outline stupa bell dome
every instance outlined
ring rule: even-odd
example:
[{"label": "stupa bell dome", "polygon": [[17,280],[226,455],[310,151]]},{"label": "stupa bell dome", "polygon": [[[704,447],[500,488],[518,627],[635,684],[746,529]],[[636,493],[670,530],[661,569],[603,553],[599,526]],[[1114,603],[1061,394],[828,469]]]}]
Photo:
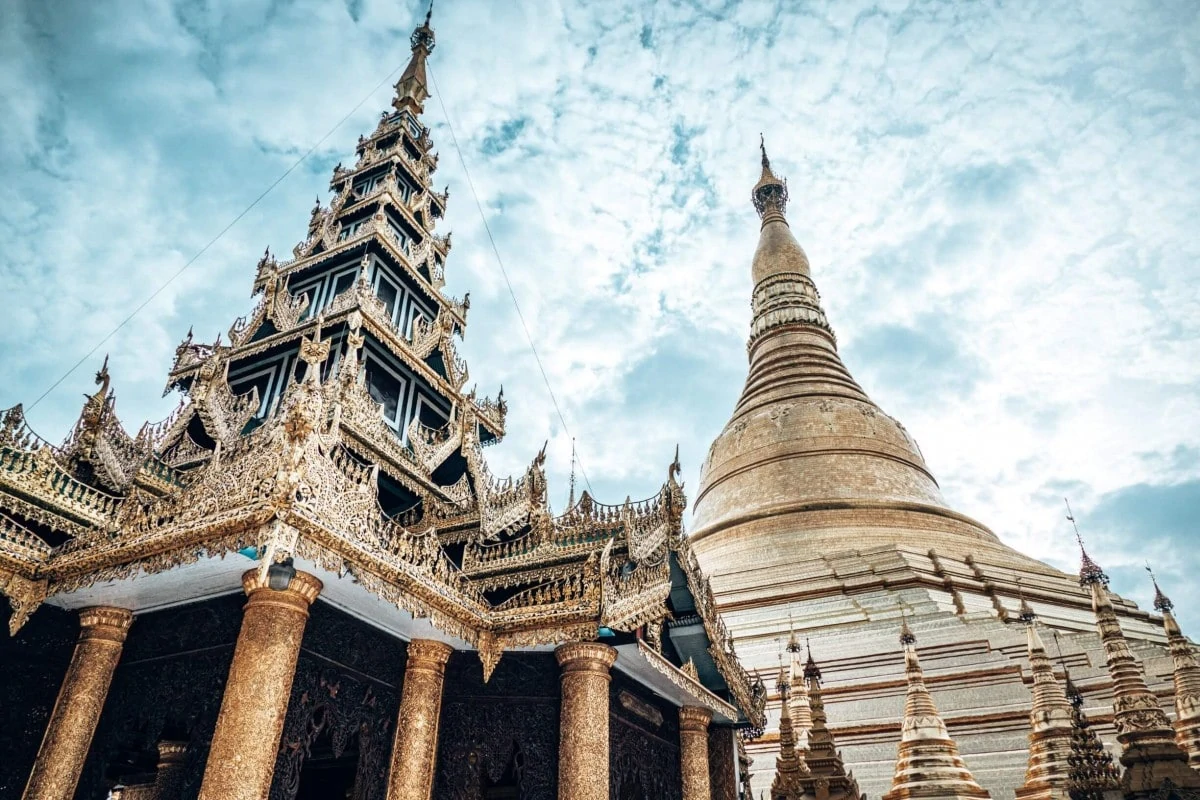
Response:
[{"label": "stupa bell dome", "polygon": [[[835,336],[823,310],[807,257],[784,218],[788,187],[773,172],[763,149],[763,176],[753,190],[753,202],[763,221],[752,265],[754,285],[748,378],[732,416],[705,459],[694,509],[692,538],[702,556],[730,540],[729,558],[751,562],[756,548],[745,546],[746,537],[760,532],[801,538],[806,558],[846,549],[851,535],[856,546],[901,543],[928,548],[954,539],[963,553],[981,545],[1002,547],[994,534],[976,522],[948,507],[914,440],[899,422],[883,412],[854,380],[839,357]],[[738,569],[734,563],[717,557],[721,572]]]}]

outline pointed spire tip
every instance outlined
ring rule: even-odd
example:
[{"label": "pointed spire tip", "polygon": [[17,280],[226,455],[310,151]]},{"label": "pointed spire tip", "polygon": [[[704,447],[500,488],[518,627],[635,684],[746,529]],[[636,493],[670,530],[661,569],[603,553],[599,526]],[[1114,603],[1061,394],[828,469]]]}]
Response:
[{"label": "pointed spire tip", "polygon": [[787,182],[778,178],[772,171],[765,147],[765,137],[760,132],[760,145],[762,172],[760,179],[752,191],[752,201],[755,208],[764,223],[777,219],[784,220],[784,214],[788,198]]},{"label": "pointed spire tip", "polygon": [[1151,578],[1155,591],[1153,606],[1157,611],[1164,614],[1172,612],[1174,607],[1173,603],[1162,591],[1157,582],[1156,577],[1149,563],[1147,563],[1145,567]]},{"label": "pointed spire tip", "polygon": [[1086,550],[1068,499],[1064,498],[1067,510],[1066,518],[1071,522],[1081,555],[1080,586],[1102,585],[1107,587],[1110,579],[1089,555]]}]

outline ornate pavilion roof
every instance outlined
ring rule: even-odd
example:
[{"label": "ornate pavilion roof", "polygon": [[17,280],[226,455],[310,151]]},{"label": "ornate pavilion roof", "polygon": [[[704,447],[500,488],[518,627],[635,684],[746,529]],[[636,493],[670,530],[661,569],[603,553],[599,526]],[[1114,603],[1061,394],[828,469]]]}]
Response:
[{"label": "ornate pavilion roof", "polygon": [[[683,531],[684,494],[677,455],[659,492],[644,501],[604,505],[586,493],[561,515],[548,507],[543,450],[518,477],[497,477],[489,470],[483,447],[503,437],[507,407],[502,391],[495,400],[477,397],[454,341],[463,335],[470,303],[442,294],[450,236],[432,233],[448,197],[429,188],[438,159],[419,115],[426,97],[424,61],[434,47],[428,20],[413,35],[413,58],[375,132],[359,140],[356,166],[333,170],[333,203],[314,208],[306,237],[282,263],[267,252],[259,261],[253,285],[258,305],[212,344],[197,343],[190,332],[177,349],[166,390],[181,392],[180,404],[168,418],[129,434],[120,422],[106,362],[71,434],[58,446],[31,431],[20,405],[0,413],[0,590],[13,605],[12,634],[43,601],[74,607],[101,592],[121,592],[141,603],[150,587],[168,586],[172,603],[211,594],[215,575],[242,571],[292,560],[329,577],[325,595],[370,616],[385,607],[479,652],[488,676],[503,652],[608,636],[623,642],[663,681],[710,704],[719,715],[761,727],[763,696],[753,691]],[[401,431],[387,424],[363,379],[363,367],[370,348],[401,365],[451,408],[446,424],[431,428],[416,414]],[[437,312],[399,326],[369,280],[369,267],[382,262],[398,272]],[[231,387],[231,369],[280,352],[297,352],[296,373],[272,399]],[[359,263],[357,278],[320,306],[294,286],[334,264]],[[400,510],[384,502],[384,485],[415,502]],[[380,177],[362,189],[364,174]],[[412,238],[395,235],[398,223]]]}]

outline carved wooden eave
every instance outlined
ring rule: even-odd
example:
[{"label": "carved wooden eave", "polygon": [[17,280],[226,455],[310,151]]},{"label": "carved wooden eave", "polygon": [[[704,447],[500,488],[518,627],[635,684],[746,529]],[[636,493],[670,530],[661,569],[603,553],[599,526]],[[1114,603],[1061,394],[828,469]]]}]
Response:
[{"label": "carved wooden eave", "polygon": [[[378,210],[371,217],[369,222],[352,235],[342,240],[337,240],[338,230],[332,223],[332,214],[314,234],[294,248],[294,259],[276,264],[278,275],[282,278],[320,266],[326,262],[352,251],[370,240],[380,243],[388,256],[407,270],[431,300],[444,297],[432,280],[421,273],[418,267],[423,263],[427,248],[435,249],[444,263],[450,248],[450,238],[428,233],[419,244],[413,245],[414,253],[408,253],[399,247],[382,217],[382,210]],[[465,324],[465,310],[461,302],[446,297],[461,323]],[[411,224],[417,225],[406,205],[395,206]],[[318,244],[324,245],[321,251],[313,252]]]},{"label": "carved wooden eave", "polygon": [[[337,427],[327,427],[329,389],[312,378],[295,385],[285,397],[279,414],[251,433],[241,436],[191,473],[189,482],[159,497],[134,487],[126,498],[104,496],[67,476],[44,445],[30,452],[7,446],[8,464],[29,464],[0,495],[5,500],[40,486],[42,503],[60,513],[82,496],[93,498],[72,538],[54,549],[12,517],[0,530],[0,565],[10,598],[21,607],[22,621],[30,610],[30,581],[38,582],[37,599],[135,575],[160,572],[207,557],[254,547],[276,559],[293,556],[307,559],[332,572],[351,575],[368,591],[414,614],[427,617],[442,630],[480,647],[481,657],[492,666],[505,648],[593,637],[602,620],[628,628],[666,615],[662,600],[669,589],[669,575],[656,579],[648,569],[637,580],[616,572],[618,562],[601,556],[599,542],[582,558],[556,568],[555,574],[527,572],[518,584],[525,588],[493,606],[483,595],[482,584],[474,582],[445,555],[434,527],[403,527],[386,518],[378,506],[377,467],[362,463],[346,449]],[[511,487],[524,487],[526,503],[545,503],[541,455],[524,478]],[[328,343],[305,341],[313,364],[324,359]],[[623,512],[627,524],[635,517],[626,505]],[[0,480],[12,479],[12,469],[0,472]],[[56,493],[61,485],[72,486],[66,494]],[[326,349],[311,355],[320,343]]]},{"label": "carved wooden eave", "polygon": [[[711,710],[716,718],[736,722],[739,718],[740,709],[717,696],[686,670],[676,666],[652,647],[639,640],[636,644],[637,654],[652,669],[692,699],[692,704]],[[619,652],[625,648],[618,648]]]},{"label": "carved wooden eave", "polygon": [[[599,624],[626,630],[664,619],[670,584],[667,554],[670,540],[678,539],[683,493],[670,483],[650,502],[606,507],[586,499],[558,520],[527,569],[511,569],[500,578],[525,588],[493,606],[481,594],[490,581],[473,579],[447,559],[433,528],[405,528],[389,520],[379,511],[375,469],[348,455],[337,429],[323,430],[328,389],[311,380],[293,387],[280,414],[194,470],[188,483],[159,498],[135,488],[127,498],[112,498],[66,543],[54,549],[14,519],[0,526],[0,577],[22,620],[47,596],[138,574],[152,574],[201,559],[253,547],[277,557],[303,557],[336,574],[349,574],[368,591],[477,646],[486,665],[493,667],[504,649],[594,637]],[[508,491],[523,487],[526,505],[545,504],[541,454],[523,478],[505,485]],[[563,542],[584,544],[563,562]],[[45,495],[47,503],[62,506],[61,496]],[[59,468],[51,457],[45,468]],[[484,533],[476,528],[475,545]]]},{"label": "carved wooden eave", "polygon": [[[383,149],[378,148],[378,143],[388,137],[381,135],[373,135],[369,137],[361,137],[356,147],[357,160],[355,167],[347,171],[353,174],[375,165],[386,158],[393,157],[404,161],[419,181],[418,185],[423,185],[436,167],[436,158],[414,157],[402,147],[393,146]],[[418,142],[409,137],[409,141]]]},{"label": "carved wooden eave", "polygon": [[[378,203],[385,203],[395,210],[417,230],[432,231],[436,215],[425,213],[427,219],[423,221],[417,218],[417,211],[426,212],[430,210],[431,192],[416,190],[411,193],[408,201],[404,200],[400,192],[399,184],[394,171],[388,170],[384,178],[374,189],[363,195],[352,194],[347,200],[344,211],[348,216]],[[353,180],[343,184],[348,187],[353,186]]]},{"label": "carved wooden eave", "polygon": [[[449,397],[459,393],[468,378],[466,368],[450,344],[453,334],[449,321],[435,328],[435,337],[424,336],[418,341],[419,328],[412,339],[402,336],[373,292],[360,280],[336,298],[320,317],[295,322],[293,326],[237,348],[222,347],[218,345],[202,346],[208,354],[202,359],[190,356],[170,373],[167,388],[187,386],[195,399],[194,383],[207,372],[223,372],[225,364],[250,357],[296,342],[321,330],[328,330],[355,320],[392,354],[399,358],[420,377]],[[504,438],[506,406],[500,401],[468,399],[474,407],[475,417],[496,440]],[[419,349],[427,345],[430,353],[436,347],[441,347],[450,377],[444,376],[428,364]],[[176,419],[170,433],[162,436],[165,441],[173,441],[190,420]],[[185,341],[179,349],[190,353],[196,346]],[[458,320],[457,314],[448,318]]]},{"label": "carved wooden eave", "polygon": [[702,621],[709,643],[708,651],[722,676],[725,680],[736,703],[752,727],[762,727],[765,719],[766,694],[757,694],[753,691],[751,678],[741,664],[734,647],[733,638],[719,614],[709,580],[703,573],[688,539],[681,534],[672,540],[672,549],[685,576],[689,590],[695,602],[697,615]]},{"label": "carved wooden eave", "polygon": [[256,281],[255,294],[261,295],[257,305],[250,315],[238,318],[228,330],[228,337],[233,348],[239,348],[249,343],[265,322],[270,321],[279,332],[294,329],[310,305],[310,299],[307,293],[295,297],[287,290],[286,281],[275,273],[264,278],[261,284]]},{"label": "carved wooden eave", "polygon": [[[354,169],[334,168],[332,203],[313,207],[305,239],[283,263],[266,251],[258,262],[253,288],[254,308],[210,344],[196,343],[191,333],[179,344],[166,386],[185,398],[169,417],[130,436],[117,419],[105,368],[66,446],[52,446],[26,429],[20,407],[0,416],[0,591],[12,602],[14,632],[44,600],[68,608],[109,601],[139,612],[235,588],[249,560],[263,570],[290,559],[324,581],[323,598],[408,639],[418,629],[477,649],[487,678],[505,651],[613,637],[673,697],[695,697],[727,717],[736,712],[663,654],[658,642],[684,571],[702,624],[688,630],[709,682],[723,692],[727,684],[739,714],[759,725],[762,715],[682,533],[684,497],[675,461],[661,490],[645,502],[602,505],[587,494],[558,518],[549,510],[544,450],[515,478],[492,475],[482,450],[504,436],[507,409],[502,390],[494,400],[477,397],[458,349],[471,303],[442,293],[451,236],[433,233],[434,221],[444,216],[448,193],[433,193],[428,180],[438,161],[426,127],[412,128],[411,103],[383,116],[373,135],[360,138]],[[362,378],[368,335],[373,356],[413,379],[425,404],[452,410],[442,429],[423,426],[416,404],[405,404],[405,431],[392,429]],[[375,265],[398,272],[415,295],[433,304],[405,335],[367,280]],[[257,389],[234,395],[229,370],[286,355],[305,364],[302,380],[273,374],[270,408],[264,408]],[[330,281],[353,270],[357,258],[358,278],[321,309],[288,289],[298,278]],[[383,178],[370,192],[356,193],[353,182],[369,171]],[[413,229],[413,240],[391,228],[396,221]],[[348,220],[362,225],[341,241]],[[703,653],[708,645],[719,679]]]},{"label": "carved wooden eave", "polygon": [[[428,151],[432,146],[429,128],[418,122],[420,132],[419,136],[414,136],[403,118],[391,111],[381,112],[380,120],[375,130],[369,135],[360,139],[358,150],[359,154],[368,149],[377,149],[378,142],[388,138],[398,132],[420,151]],[[335,168],[335,183],[340,172]],[[341,173],[349,173],[352,171],[342,169]]]},{"label": "carved wooden eave", "polygon": [[106,525],[121,498],[94,488],[78,480],[59,463],[52,448],[44,444],[32,450],[0,444],[0,508],[56,530],[84,529]]}]

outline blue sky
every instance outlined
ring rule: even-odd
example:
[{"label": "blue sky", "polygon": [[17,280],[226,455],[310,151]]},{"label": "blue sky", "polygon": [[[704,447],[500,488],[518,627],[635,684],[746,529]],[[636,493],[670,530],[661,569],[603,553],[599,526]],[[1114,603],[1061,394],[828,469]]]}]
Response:
[{"label": "blue sky", "polygon": [[[432,69],[514,285],[596,493],[604,500],[649,495],[661,482],[677,441],[693,489],[704,452],[727,418],[744,379],[751,256],[759,227],[749,202],[760,130],[791,190],[790,222],[810,258],[847,365],[876,401],[914,434],[950,501],[1028,553],[1072,569],[1076,561],[1061,499],[1069,496],[1094,553],[1122,592],[1145,604],[1150,596],[1141,563],[1149,557],[1193,634],[1200,634],[1197,533],[1200,516],[1200,401],[1200,12],[1194,2],[656,2],[439,0]],[[423,10],[399,0],[75,3],[4,0],[0,26],[0,271],[8,300],[0,333],[0,407],[31,401],[199,249],[408,55],[407,37]],[[207,340],[249,309],[252,269],[265,246],[285,255],[303,237],[312,201],[390,99],[385,86],[298,169],[106,345],[126,426],[165,416],[177,399],[159,397],[175,346],[191,325]],[[510,438],[490,454],[497,471],[518,471],[548,438],[553,503],[565,502],[571,437],[558,424],[488,244],[436,98],[425,114],[442,154],[436,182],[450,185],[448,292],[473,295],[465,352],[482,392],[506,386]],[[103,351],[31,412],[34,427],[53,440],[65,435]]]}]

